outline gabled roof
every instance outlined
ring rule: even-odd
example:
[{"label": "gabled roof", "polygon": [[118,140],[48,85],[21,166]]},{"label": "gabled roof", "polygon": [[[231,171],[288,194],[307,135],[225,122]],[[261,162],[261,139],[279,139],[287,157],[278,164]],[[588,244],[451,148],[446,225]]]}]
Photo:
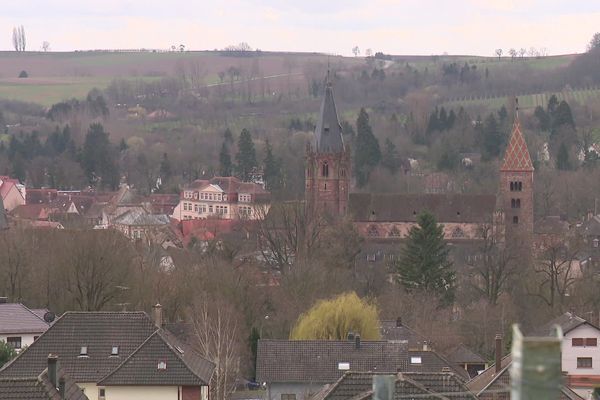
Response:
[{"label": "gabled roof", "polygon": [[496,373],[495,368],[495,364],[489,367],[466,383],[466,386],[473,392],[478,394],[485,388],[498,376],[502,373],[502,370],[509,366],[512,361],[512,358],[510,354],[508,354],[501,359],[501,370],[499,374]]},{"label": "gabled roof", "polygon": [[[213,364],[199,356],[181,342],[177,341],[173,335],[161,330],[157,330],[134,352],[118,367],[107,376],[97,383],[105,386],[116,385],[188,385],[192,386],[203,385],[208,385],[214,368]],[[166,370],[158,370],[158,362],[166,362]]]},{"label": "gabled roof", "polygon": [[354,341],[316,340],[260,340],[258,344],[257,359],[257,381],[262,382],[313,382],[330,383],[334,382],[342,376],[345,370],[340,368],[339,363],[348,363],[350,371],[377,371],[394,373],[405,370],[407,365],[407,343],[394,343],[383,341],[362,341],[358,349]]},{"label": "gabled roof", "polygon": [[511,136],[508,143],[500,171],[523,171],[527,172],[535,170],[523,135],[521,129],[520,121],[517,114],[514,121]]},{"label": "gabled roof", "polygon": [[496,195],[450,194],[382,194],[360,193],[349,193],[349,211],[356,222],[370,221],[381,222],[416,222],[420,212],[428,211],[434,215],[439,223],[450,222],[475,222],[479,223],[490,222],[494,212],[496,203]]},{"label": "gabled roof", "polygon": [[325,89],[325,93],[322,101],[319,118],[315,130],[315,149],[317,153],[342,153],[345,149],[342,134],[342,129],[339,121],[333,94],[332,84],[328,82]]},{"label": "gabled roof", "polygon": [[24,333],[40,334],[46,331],[50,325],[43,320],[44,319],[22,304],[18,303],[0,303],[0,334],[26,334]]},{"label": "gabled roof", "polygon": [[[463,382],[451,373],[425,373],[403,372],[396,374],[395,383],[394,399],[406,399],[415,394],[415,398],[433,400],[447,399],[462,400],[473,400],[477,398],[465,387]],[[386,373],[374,372],[353,372],[346,373],[334,384],[313,398],[313,400],[347,400],[352,399],[369,400],[373,398],[373,378],[377,375],[382,375]]]},{"label": "gabled roof", "polygon": [[88,398],[72,379],[65,374],[63,370],[59,367],[57,374],[59,379],[64,379],[65,383],[65,393],[63,397],[51,382],[45,369],[41,374],[27,377],[17,378],[5,378],[0,375],[0,400],[88,400]]},{"label": "gabled roof", "polygon": [[600,329],[586,320],[570,312],[565,312],[565,313],[554,319],[550,321],[544,325],[536,329],[532,332],[532,336],[555,336],[554,330],[554,326],[556,325],[560,326],[564,335],[575,329],[580,326],[586,324],[600,331]]},{"label": "gabled roof", "polygon": [[422,363],[416,364],[409,363],[405,371],[427,373],[434,373],[451,371],[458,377],[464,381],[467,381],[470,377],[468,373],[465,369],[460,367],[449,361],[433,350],[409,350],[409,357],[420,357]]},{"label": "gabled roof", "polygon": [[590,220],[585,222],[581,227],[581,231],[584,236],[600,236],[600,215],[595,215],[597,216],[593,216]]},{"label": "gabled roof", "polygon": [[405,325],[401,321],[395,320],[382,320],[380,328],[381,338],[388,341],[407,341],[408,343],[409,349],[413,349],[422,348],[424,342],[426,342],[426,338]]},{"label": "gabled roof", "polygon": [[468,363],[479,363],[483,364],[487,361],[480,355],[476,353],[461,343],[449,352],[447,357],[449,361],[457,364]]},{"label": "gabled roof", "polygon": [[[54,322],[52,326],[15,359],[0,370],[0,377],[16,377],[31,376],[43,370],[46,366],[48,354],[56,354],[60,359],[61,365],[65,372],[77,382],[96,382],[114,370],[153,333],[156,329],[153,323],[146,313],[142,312],[67,312]],[[110,357],[112,346],[119,346],[119,357]],[[87,346],[87,357],[80,357],[81,346]]]},{"label": "gabled roof", "polygon": [[170,224],[170,220],[168,216],[163,214],[150,214],[144,210],[138,209],[131,209],[122,214],[115,218],[112,222],[114,224],[133,226],[165,226]]}]

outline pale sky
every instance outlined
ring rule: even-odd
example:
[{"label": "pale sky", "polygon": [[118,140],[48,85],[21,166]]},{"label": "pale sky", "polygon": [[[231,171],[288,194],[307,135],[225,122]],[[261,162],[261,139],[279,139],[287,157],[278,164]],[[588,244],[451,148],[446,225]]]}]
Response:
[{"label": "pale sky", "polygon": [[27,33],[27,50],[39,50],[43,41],[49,41],[52,50],[61,51],[92,49],[166,48],[183,43],[190,50],[210,50],[245,41],[253,48],[278,51],[312,51],[349,55],[353,46],[358,45],[362,53],[366,48],[391,54],[460,54],[493,55],[494,49],[544,47],[551,54],[583,52],[592,35],[600,29],[600,1],[595,0],[276,0],[45,0],[0,0],[0,50],[12,50],[12,27],[23,24]]}]

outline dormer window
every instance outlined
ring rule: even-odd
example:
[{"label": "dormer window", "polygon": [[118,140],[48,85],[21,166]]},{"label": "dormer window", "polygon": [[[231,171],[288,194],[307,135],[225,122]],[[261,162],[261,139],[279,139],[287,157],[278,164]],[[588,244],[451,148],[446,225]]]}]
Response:
[{"label": "dormer window", "polygon": [[325,124],[324,127],[324,132],[327,133],[329,132],[330,128],[328,124]]},{"label": "dormer window", "polygon": [[86,346],[81,346],[80,351],[79,357],[88,357],[88,347]]},{"label": "dormer window", "polygon": [[167,369],[167,365],[166,361],[162,360],[157,363],[157,370],[163,370],[163,371]]},{"label": "dormer window", "polygon": [[600,239],[596,238],[593,241],[593,247],[598,248],[600,245]]},{"label": "dormer window", "polygon": [[118,356],[119,354],[119,347],[117,346],[112,346],[111,351],[111,356]]}]

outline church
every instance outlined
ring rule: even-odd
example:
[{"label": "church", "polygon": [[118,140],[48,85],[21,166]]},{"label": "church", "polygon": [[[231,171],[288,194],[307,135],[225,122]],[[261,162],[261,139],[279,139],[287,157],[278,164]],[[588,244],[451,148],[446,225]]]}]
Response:
[{"label": "church", "polygon": [[349,147],[344,144],[342,128],[338,118],[332,85],[329,81],[326,86],[319,117],[312,143],[307,144],[305,174],[305,200],[307,207],[333,216],[350,218],[360,235],[372,243],[393,243],[406,238],[411,228],[416,225],[418,215],[425,210],[432,213],[443,227],[446,240],[452,243],[475,243],[482,239],[482,226],[490,226],[499,240],[526,240],[532,237],[534,228],[533,197],[534,167],[522,132],[517,112],[499,173],[498,191],[494,194],[441,194],[369,193],[352,191],[352,160]]}]

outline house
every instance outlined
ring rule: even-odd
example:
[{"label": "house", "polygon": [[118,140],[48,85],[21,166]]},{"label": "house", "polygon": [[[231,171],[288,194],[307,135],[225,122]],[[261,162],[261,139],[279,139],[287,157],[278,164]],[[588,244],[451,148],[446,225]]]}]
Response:
[{"label": "house", "polygon": [[163,229],[170,229],[170,218],[166,215],[150,214],[141,209],[131,209],[120,215],[112,220],[112,228],[113,228],[121,232],[130,239],[135,239],[148,238],[155,233]]},{"label": "house", "polygon": [[29,346],[48,329],[54,317],[53,313],[42,314],[35,310],[30,309],[21,303],[8,303],[6,297],[0,297],[0,339],[10,345],[18,351]]},{"label": "house", "polygon": [[171,217],[179,221],[195,219],[205,219],[210,218],[252,220],[262,219],[266,216],[270,206],[270,193],[260,185],[252,182],[244,182],[235,177],[215,177],[209,180],[197,180],[184,188],[180,195],[180,200]]},{"label": "house", "polygon": [[[502,340],[500,336],[496,336],[495,357],[496,362],[492,365],[467,382],[466,386],[472,392],[481,400],[510,400],[511,396],[510,391],[510,385],[511,379],[510,372],[510,368],[512,364],[512,358],[511,354],[502,357]],[[583,400],[584,398],[566,385],[561,385],[561,391],[560,400]]]},{"label": "house", "polygon": [[348,371],[335,383],[326,387],[310,400],[372,400],[376,398],[374,391],[374,377],[392,374],[394,382],[392,400],[411,399],[438,400],[442,399],[453,400],[475,400],[476,398],[466,387],[463,381],[450,372],[425,373],[401,372],[393,374],[378,372],[362,372]]},{"label": "house", "polygon": [[207,400],[214,365],[170,333],[162,329],[162,309],[156,305],[154,322],[145,312],[66,312],[43,334],[25,350],[0,370],[0,379],[22,378],[38,374],[46,367],[48,353],[58,356],[65,373],[78,385],[89,398],[106,400],[137,399],[186,399]]},{"label": "house", "polygon": [[562,371],[566,376],[566,382],[568,386],[583,397],[589,396],[592,390],[596,387],[600,386],[600,328],[580,317],[570,312],[566,312],[533,332],[539,336],[549,336],[554,326],[557,325],[561,327],[563,334],[561,346]]},{"label": "house", "polygon": [[342,377],[347,371],[363,372],[372,371],[394,373],[398,371],[405,371],[408,363],[407,343],[395,343],[384,341],[361,341],[359,336],[351,340],[259,340],[257,352],[256,378],[266,389],[266,400],[298,400],[307,399],[323,389],[325,385],[332,384]]},{"label": "house", "polygon": [[60,368],[57,355],[48,355],[47,360],[47,366],[43,371],[27,376],[16,378],[6,378],[0,377],[0,400],[88,400],[88,398],[72,379],[64,373],[64,369]]},{"label": "house", "polygon": [[488,367],[488,364],[483,357],[467,347],[463,344],[460,344],[447,353],[447,359],[454,364],[467,371],[470,378],[476,376]]},{"label": "house", "polygon": [[0,176],[0,196],[3,201],[4,207],[7,211],[11,211],[18,206],[26,203],[26,190],[24,185],[23,185],[16,179],[11,178],[7,176]]}]

